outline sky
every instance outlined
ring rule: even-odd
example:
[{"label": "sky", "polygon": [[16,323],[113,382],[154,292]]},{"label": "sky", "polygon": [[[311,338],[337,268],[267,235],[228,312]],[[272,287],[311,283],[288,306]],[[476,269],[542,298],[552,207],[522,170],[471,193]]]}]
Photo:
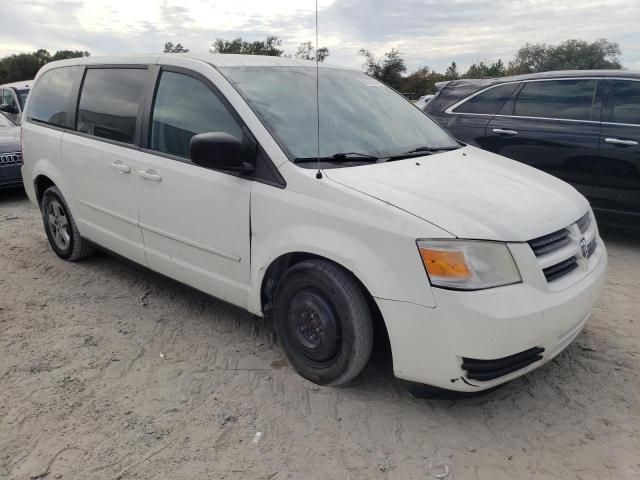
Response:
[{"label": "sky", "polygon": [[[365,48],[380,56],[394,47],[403,53],[409,72],[424,66],[443,72],[452,60],[457,62],[459,70],[464,70],[475,61],[491,62],[501,58],[506,62],[527,42],[556,44],[571,37],[589,41],[604,38],[618,43],[622,50],[621,62],[625,68],[640,70],[640,0],[391,0],[318,0],[319,45],[329,47],[331,63],[358,68],[364,63],[357,50]],[[279,36],[287,53],[294,53],[298,43],[315,39],[315,0],[5,0],[2,7],[3,26],[0,30],[0,57],[45,48],[52,52],[64,49],[89,51],[92,55],[161,52],[166,41],[179,42],[194,52],[206,52],[215,38],[259,40],[271,34]]]}]

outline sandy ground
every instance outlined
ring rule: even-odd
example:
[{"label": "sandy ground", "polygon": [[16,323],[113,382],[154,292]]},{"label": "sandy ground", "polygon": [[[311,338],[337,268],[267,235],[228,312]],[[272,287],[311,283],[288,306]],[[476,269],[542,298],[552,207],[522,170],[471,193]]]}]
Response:
[{"label": "sandy ground", "polygon": [[640,238],[624,231],[605,231],[611,265],[608,285],[586,329],[564,353],[544,367],[490,394],[466,400],[428,400],[412,398],[403,382],[394,380],[388,368],[370,366],[357,386],[341,389],[317,387],[295,375],[274,342],[272,325],[172,281],[103,254],[74,265],[58,260],[47,244],[39,214],[19,191],[0,194],[0,477],[15,479],[178,479],[428,479],[447,463],[450,479],[640,479]]}]

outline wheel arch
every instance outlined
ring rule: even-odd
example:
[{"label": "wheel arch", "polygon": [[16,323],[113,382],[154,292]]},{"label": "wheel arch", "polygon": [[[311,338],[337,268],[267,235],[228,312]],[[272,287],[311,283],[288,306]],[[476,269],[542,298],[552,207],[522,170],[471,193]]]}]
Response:
[{"label": "wheel arch", "polygon": [[40,207],[42,202],[42,198],[45,191],[52,186],[57,186],[55,182],[45,174],[40,174],[35,177],[34,182],[34,189],[37,201],[38,206]]}]

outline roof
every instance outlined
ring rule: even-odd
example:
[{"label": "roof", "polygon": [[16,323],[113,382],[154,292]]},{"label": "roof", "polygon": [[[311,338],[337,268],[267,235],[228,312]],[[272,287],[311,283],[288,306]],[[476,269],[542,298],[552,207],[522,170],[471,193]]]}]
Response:
[{"label": "roof", "polygon": [[[265,66],[298,67],[316,67],[315,61],[270,56],[252,55],[230,54],[194,53],[143,54],[110,56],[95,56],[83,57],[47,63],[44,67],[102,64],[108,64],[163,63],[163,59],[179,57],[204,62],[216,67]],[[349,70],[353,69],[321,62],[318,68],[335,68]]]},{"label": "roof", "polygon": [[618,77],[640,79],[640,71],[620,70],[601,70],[569,70],[542,72],[494,78],[470,79],[462,79],[439,82],[435,83],[439,90],[445,86],[455,87],[461,85],[476,85],[480,87],[490,86],[495,84],[526,80],[574,77]]},{"label": "roof", "polygon": [[26,80],[22,81],[10,83],[0,85],[0,88],[8,87],[18,89],[26,89],[24,88],[30,89],[32,85],[33,80]]}]

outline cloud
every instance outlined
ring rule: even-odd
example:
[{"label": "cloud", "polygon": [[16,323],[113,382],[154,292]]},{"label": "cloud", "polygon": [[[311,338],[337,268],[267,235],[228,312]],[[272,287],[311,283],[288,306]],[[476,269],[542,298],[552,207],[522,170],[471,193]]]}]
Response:
[{"label": "cloud", "polygon": [[[491,61],[513,57],[519,47],[528,42],[558,43],[569,38],[579,38],[590,41],[603,37],[619,43],[623,51],[622,64],[628,68],[640,68],[640,3],[636,0],[464,0],[439,1],[430,0],[321,0],[319,15],[320,44],[330,48],[332,63],[358,67],[363,62],[356,52],[363,47],[379,55],[395,47],[402,51],[410,70],[426,65],[441,71],[454,59],[462,70],[476,60]],[[13,0],[3,6],[3,17],[12,19],[0,31],[0,56],[39,48],[88,50],[94,55],[161,51],[165,41],[179,42],[195,51],[205,51],[216,37],[230,39],[240,36],[248,40],[263,39],[269,34],[280,35],[288,52],[294,52],[297,43],[314,39],[314,1],[273,0],[266,2],[255,0],[191,0],[187,2],[171,0]]]}]

